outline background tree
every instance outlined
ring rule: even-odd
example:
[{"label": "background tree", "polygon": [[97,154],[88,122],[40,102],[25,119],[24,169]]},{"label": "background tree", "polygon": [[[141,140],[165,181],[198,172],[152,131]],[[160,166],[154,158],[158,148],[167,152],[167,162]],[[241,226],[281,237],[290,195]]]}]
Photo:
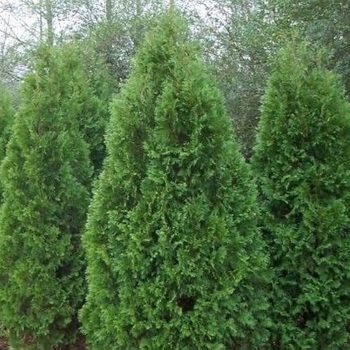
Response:
[{"label": "background tree", "polygon": [[[329,61],[329,68],[336,70],[342,77],[350,97],[349,35],[350,31],[348,21],[350,6],[346,0],[335,1],[307,0],[303,1],[279,0],[182,0],[176,2],[192,22],[191,30],[194,37],[201,40],[204,50],[205,58],[217,78],[219,87],[224,95],[227,108],[234,122],[236,133],[246,159],[250,158],[252,151],[252,145],[259,116],[260,101],[277,51],[296,29],[312,42],[316,42],[328,48],[333,55],[333,59]],[[83,39],[85,45],[89,44],[104,61],[114,79],[114,89],[119,92],[120,84],[128,77],[130,70],[130,60],[148,28],[152,27],[153,17],[163,9],[167,2],[162,0],[125,0],[121,1],[109,0],[42,0],[38,1],[24,0],[16,2],[5,0],[0,4],[0,36],[5,35],[7,39],[4,62],[0,67],[0,73],[9,78],[11,90],[15,91],[18,83],[28,69],[28,52],[40,42],[58,43],[73,37]]]},{"label": "background tree", "polygon": [[[80,32],[86,32],[86,28],[89,28],[87,39],[91,46],[107,66],[112,76],[116,91],[119,90],[120,83],[125,81],[129,74],[131,58],[135,53],[137,48],[142,40],[145,33],[152,25],[155,16],[159,14],[164,5],[162,0],[133,0],[115,1],[107,0],[103,8],[99,10],[99,6],[93,1],[89,11],[99,12],[99,16],[92,21],[91,19],[83,22]],[[86,33],[81,35],[86,38]]]},{"label": "background tree", "polygon": [[12,345],[30,347],[29,341],[35,348],[51,349],[54,345],[69,343],[73,340],[77,330],[76,310],[81,306],[85,293],[83,271],[84,267],[80,239],[80,235],[85,222],[89,196],[91,168],[89,163],[87,146],[79,130],[77,115],[80,111],[81,106],[78,89],[80,74],[76,66],[60,49],[49,49],[44,47],[39,50],[33,68],[34,72],[26,77],[22,90],[23,102],[15,121],[13,131],[1,169],[1,180],[4,190],[4,201],[0,211],[0,318],[6,329]]},{"label": "background tree", "polygon": [[350,299],[348,291],[350,284],[350,238],[348,234],[350,219],[350,168],[349,164],[350,150],[350,106],[345,97],[338,76],[324,68],[323,54],[304,43],[300,45],[293,43],[281,52],[274,72],[270,78],[263,102],[262,113],[253,163],[258,178],[266,237],[269,247],[275,277],[271,285],[273,327],[272,332],[274,339],[283,347],[330,349],[346,347],[349,340],[348,325],[350,314]]},{"label": "background tree", "polygon": [[188,33],[175,11],[169,11],[161,20],[159,26],[148,37],[137,55],[131,76],[112,105],[112,117],[107,134],[108,155],[96,187],[88,218],[87,230],[83,239],[88,261],[87,275],[89,286],[87,301],[81,313],[84,331],[92,348],[110,347],[187,348],[213,348],[231,345],[256,347],[266,339],[266,297],[263,286],[266,257],[263,252],[264,246],[256,226],[257,210],[254,186],[249,170],[233,138],[231,122],[226,113],[220,93],[206,73],[196,47],[188,41]]},{"label": "background tree", "polygon": [[328,63],[328,67],[334,70],[340,75],[345,86],[348,98],[350,95],[350,66],[349,62],[350,50],[350,25],[349,21],[350,11],[350,3],[346,0],[333,1],[311,0],[298,1],[284,0],[269,0],[266,5],[269,12],[273,13],[275,33],[287,32],[296,28],[310,41],[327,48],[332,55],[332,59]]},{"label": "background tree", "polygon": [[328,63],[328,68],[333,69],[340,74],[345,84],[348,96],[350,96],[350,76],[349,53],[350,27],[348,19],[350,8],[349,1],[343,0],[334,2],[317,0],[294,1],[288,0],[195,0],[190,2],[181,1],[186,12],[192,9],[194,30],[195,36],[201,38],[205,51],[206,59],[211,65],[218,80],[219,86],[224,95],[229,112],[235,124],[236,132],[246,158],[250,158],[252,151],[252,145],[259,116],[260,101],[277,52],[297,31],[309,40],[327,48],[333,57]]},{"label": "background tree", "polygon": [[81,0],[22,0],[16,1],[6,0],[2,0],[0,4],[0,39],[1,43],[0,62],[0,76],[2,85],[6,85],[13,95],[16,106],[20,103],[19,86],[23,79],[26,73],[30,72],[32,67],[31,62],[32,53],[40,45],[45,43],[51,46],[55,43],[61,42],[65,38],[70,37],[72,32],[78,25],[75,19],[78,10],[82,11]]},{"label": "background tree", "polygon": [[281,39],[276,34],[271,13],[267,7],[265,1],[257,0],[197,0],[189,2],[181,2],[186,13],[191,18],[193,35],[200,40],[203,46],[205,60],[217,79],[218,85],[224,96],[227,109],[234,123],[236,134],[240,143],[245,157],[249,159],[252,152],[252,145],[259,116],[259,110],[260,102],[276,49],[280,44]]},{"label": "background tree", "polygon": [[199,2],[204,8],[205,20],[201,19],[201,23],[196,22],[197,27],[202,28],[200,34],[205,50],[206,59],[212,68],[224,96],[227,108],[234,123],[236,133],[244,154],[246,158],[250,158],[252,151],[252,146],[255,135],[255,131],[259,118],[259,107],[270,69],[271,55],[274,51],[274,40],[271,24],[265,19],[269,17],[264,1],[256,0],[208,0]]},{"label": "background tree", "polygon": [[14,40],[24,43],[26,40],[43,43],[51,46],[59,40],[63,33],[71,33],[74,27],[78,25],[76,17],[78,13],[87,11],[82,0],[18,0],[20,1],[3,0],[0,6],[2,12],[0,17],[5,23],[2,29],[10,27],[14,27],[10,31]]}]

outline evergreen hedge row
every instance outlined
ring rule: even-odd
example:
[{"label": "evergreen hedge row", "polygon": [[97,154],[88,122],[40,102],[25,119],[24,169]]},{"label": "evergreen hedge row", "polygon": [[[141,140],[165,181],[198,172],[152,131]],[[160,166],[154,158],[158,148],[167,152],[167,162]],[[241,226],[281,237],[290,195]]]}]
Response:
[{"label": "evergreen hedge row", "polygon": [[[339,77],[325,68],[324,53],[303,42],[289,44],[279,55],[262,103],[261,116],[251,170],[242,157],[221,95],[203,64],[197,44],[192,42],[186,24],[172,7],[159,21],[158,25],[146,38],[135,58],[131,75],[111,104],[105,146],[103,138],[112,86],[105,71],[87,60],[83,62],[73,45],[54,48],[42,47],[37,51],[33,71],[23,82],[21,106],[15,117],[5,92],[0,91],[0,160],[4,158],[0,171],[3,200],[0,209],[0,321],[12,346],[47,350],[74,343],[81,323],[90,349],[140,348],[155,349],[257,349],[261,348],[344,349],[349,348],[350,288],[350,106],[346,99]],[[91,177],[99,173],[90,201]]]}]

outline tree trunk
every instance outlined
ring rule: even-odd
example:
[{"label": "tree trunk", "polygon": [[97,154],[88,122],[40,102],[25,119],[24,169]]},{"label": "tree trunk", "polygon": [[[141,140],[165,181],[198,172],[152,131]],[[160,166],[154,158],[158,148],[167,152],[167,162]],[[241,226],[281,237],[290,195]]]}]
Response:
[{"label": "tree trunk", "polygon": [[111,21],[113,16],[113,0],[106,0],[105,7],[106,5],[106,19],[107,21]]},{"label": "tree trunk", "polygon": [[47,41],[48,45],[52,46],[54,42],[54,38],[53,21],[53,17],[52,0],[45,0],[45,10],[46,14],[45,14],[47,25]]}]

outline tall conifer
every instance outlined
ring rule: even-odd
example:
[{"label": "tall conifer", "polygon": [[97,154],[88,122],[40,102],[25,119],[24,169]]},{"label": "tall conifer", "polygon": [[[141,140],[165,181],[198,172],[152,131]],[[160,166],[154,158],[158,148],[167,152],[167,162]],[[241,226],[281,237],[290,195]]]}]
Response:
[{"label": "tall conifer", "polygon": [[5,327],[13,345],[19,344],[28,349],[31,343],[35,349],[51,349],[53,346],[71,341],[77,329],[77,309],[81,306],[85,292],[83,271],[84,267],[81,246],[81,233],[84,226],[89,197],[89,191],[91,172],[87,146],[79,130],[77,116],[80,112],[81,104],[77,97],[79,81],[79,67],[58,48],[44,48],[38,51],[34,66],[34,72],[26,77],[22,89],[22,105],[15,120],[5,159],[1,168],[1,179],[4,190],[4,201],[0,211],[0,318]]},{"label": "tall conifer", "polygon": [[87,230],[83,239],[88,261],[87,275],[89,287],[87,301],[81,313],[83,327],[92,349],[142,347],[152,349],[225,348],[228,344],[245,345],[255,348],[263,342],[266,336],[264,327],[266,302],[262,285],[266,261],[263,245],[256,225],[257,217],[256,195],[250,172],[233,137],[232,127],[219,92],[205,71],[197,49],[188,39],[187,31],[175,10],[171,9],[161,20],[159,26],[147,38],[136,58],[131,76],[112,105],[112,116],[107,132],[107,158],[96,186],[88,217]]},{"label": "tall conifer", "polygon": [[350,106],[337,76],[323,67],[323,54],[304,43],[297,45],[293,43],[281,52],[275,71],[270,78],[263,102],[262,113],[253,163],[258,178],[267,241],[269,245],[275,276],[272,286],[273,333],[274,339],[284,348],[309,349],[345,349],[349,344],[348,324],[350,317],[350,232]]}]

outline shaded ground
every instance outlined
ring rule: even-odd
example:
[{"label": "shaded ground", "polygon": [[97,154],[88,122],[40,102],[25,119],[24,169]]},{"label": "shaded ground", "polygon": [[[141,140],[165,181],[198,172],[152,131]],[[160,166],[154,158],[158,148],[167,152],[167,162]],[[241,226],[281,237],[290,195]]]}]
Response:
[{"label": "shaded ground", "polygon": [[[85,340],[82,338],[78,340],[75,345],[70,346],[66,346],[55,349],[57,350],[86,350]],[[0,350],[9,350],[8,344],[7,341],[4,337],[0,337]]]},{"label": "shaded ground", "polygon": [[0,350],[7,350],[8,348],[6,339],[2,337],[0,337]]}]

